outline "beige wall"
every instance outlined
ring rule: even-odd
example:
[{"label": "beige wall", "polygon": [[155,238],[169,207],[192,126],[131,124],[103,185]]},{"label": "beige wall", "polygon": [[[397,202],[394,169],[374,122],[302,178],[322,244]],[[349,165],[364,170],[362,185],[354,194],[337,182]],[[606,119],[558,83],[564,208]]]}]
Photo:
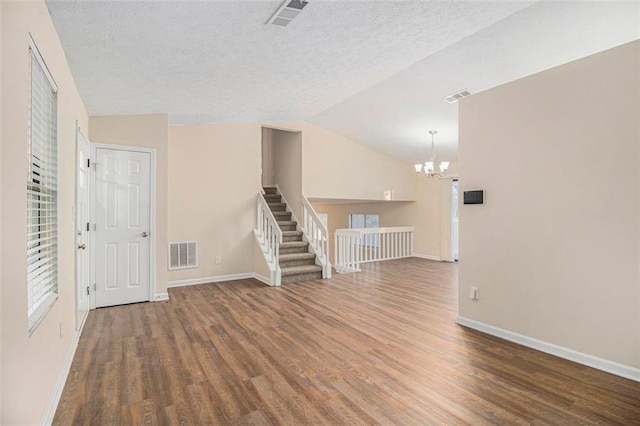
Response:
[{"label": "beige wall", "polygon": [[[432,178],[428,179],[414,175],[415,183],[417,190],[415,202],[390,202],[386,201],[374,202],[328,203],[317,201],[312,203],[315,210],[319,213],[324,213],[328,215],[328,225],[330,236],[330,253],[332,264],[334,259],[334,234],[336,229],[348,228],[349,224],[348,215],[354,213],[371,213],[380,215],[380,224],[385,227],[398,226],[414,226],[414,255],[434,259],[452,260],[442,250],[443,242],[448,245],[448,253],[451,253],[450,206],[445,203],[450,200],[452,177],[445,179]],[[450,176],[457,176],[457,164],[452,163]]]},{"label": "beige wall", "polygon": [[268,128],[262,128],[262,186],[273,185],[274,174],[273,143],[273,130]]},{"label": "beige wall", "polygon": [[[460,103],[460,189],[485,189],[486,205],[463,206],[460,210],[460,283],[459,314],[464,317],[635,368],[640,368],[640,275],[639,271],[640,211],[640,42],[634,42],[467,98]],[[468,297],[470,285],[480,287],[480,300],[474,303]]]},{"label": "beige wall", "polygon": [[[2,66],[2,23],[3,7],[0,2],[0,164],[2,164],[2,118],[3,120],[2,111]],[[0,308],[2,305],[2,260],[3,256],[2,251],[2,226],[0,226]],[[3,419],[2,412],[2,354],[0,351],[0,421]],[[0,225],[2,222],[2,173],[0,173]],[[0,313],[0,349],[2,346],[2,316]]]},{"label": "beige wall", "polygon": [[[199,268],[173,271],[169,272],[169,281],[176,281],[254,272],[254,232],[256,217],[256,199],[261,183],[260,169],[261,159],[261,125],[254,123],[169,127],[169,241],[199,240]],[[215,256],[221,256],[221,264],[215,265]]]},{"label": "beige wall", "polygon": [[301,206],[302,200],[302,154],[301,133],[277,130],[273,130],[273,165],[274,177],[273,182],[278,185],[281,192],[285,197],[296,217],[301,220],[302,216],[302,210]]},{"label": "beige wall", "polygon": [[[74,208],[75,203],[75,123],[78,119],[83,128],[87,129],[88,117],[69,69],[62,49],[44,1],[25,2],[0,2],[1,14],[2,95],[0,151],[1,155],[2,230],[1,285],[2,343],[1,347],[2,391],[2,424],[39,424],[43,419],[51,400],[66,357],[73,346],[75,322]],[[27,298],[26,255],[26,181],[28,173],[27,151],[29,140],[30,58],[28,48],[29,33],[31,33],[58,87],[58,234],[59,242],[58,299],[30,337],[27,332]]]},{"label": "beige wall", "polygon": [[[0,2],[0,164],[2,164],[2,118],[3,120],[2,111],[2,74],[2,23],[3,7]],[[2,260],[3,256],[2,251],[2,226],[0,226],[0,308],[2,305]],[[3,418],[2,413],[2,366],[2,354],[0,351],[0,422]],[[2,173],[0,173],[0,225],[2,222]],[[0,349],[2,346],[2,316],[0,313]]]},{"label": "beige wall", "polygon": [[293,131],[302,131],[302,168],[303,177],[302,186],[304,195],[308,198],[323,198],[357,200],[385,200],[385,191],[393,191],[393,200],[408,201],[416,200],[416,183],[414,179],[415,170],[412,165],[369,148],[345,137],[307,122],[270,122],[263,125]]},{"label": "beige wall", "polygon": [[270,283],[271,277],[271,272],[268,265],[259,243],[258,243],[257,239],[253,238],[254,241],[253,246],[253,271],[251,271],[257,275],[255,276],[260,276],[262,280],[266,281],[266,283]]},{"label": "beige wall", "polygon": [[90,117],[90,125],[89,138],[91,142],[149,148],[156,149],[156,296],[166,293],[168,253],[168,241],[167,237],[168,227],[168,122],[166,114],[151,114],[149,115],[96,116]]}]

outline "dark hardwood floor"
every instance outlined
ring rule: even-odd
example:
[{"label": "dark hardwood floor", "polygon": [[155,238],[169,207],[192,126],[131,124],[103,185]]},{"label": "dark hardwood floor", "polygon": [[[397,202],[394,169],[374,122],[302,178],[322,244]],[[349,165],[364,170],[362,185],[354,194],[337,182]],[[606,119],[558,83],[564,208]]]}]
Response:
[{"label": "dark hardwood floor", "polygon": [[335,276],[331,279],[270,288],[253,279],[170,289],[170,302],[145,303],[90,311],[54,422],[63,425],[193,424],[328,424],[335,425],[368,424],[563,424],[640,424],[640,384],[494,338],[454,324],[457,311],[457,265],[412,258],[366,265],[362,273]]}]

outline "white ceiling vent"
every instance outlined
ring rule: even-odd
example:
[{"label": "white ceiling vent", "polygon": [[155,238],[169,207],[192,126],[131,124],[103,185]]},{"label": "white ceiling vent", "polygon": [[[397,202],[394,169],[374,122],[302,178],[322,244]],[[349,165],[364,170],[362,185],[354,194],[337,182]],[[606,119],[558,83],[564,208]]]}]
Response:
[{"label": "white ceiling vent", "polygon": [[198,266],[197,255],[197,241],[184,241],[182,242],[173,242],[169,243],[169,270],[192,268],[196,268]]},{"label": "white ceiling vent", "polygon": [[275,13],[271,17],[266,23],[278,26],[287,26],[304,8],[308,4],[310,0],[285,0]]},{"label": "white ceiling vent", "polygon": [[445,101],[451,104],[456,102],[460,99],[464,97],[470,96],[472,94],[467,90],[469,89],[464,89],[462,90],[445,97]]}]

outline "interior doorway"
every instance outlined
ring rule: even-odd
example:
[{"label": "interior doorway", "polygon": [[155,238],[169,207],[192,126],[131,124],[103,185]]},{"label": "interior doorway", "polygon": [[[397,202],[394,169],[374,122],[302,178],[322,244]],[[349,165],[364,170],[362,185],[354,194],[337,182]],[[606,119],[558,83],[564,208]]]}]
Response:
[{"label": "interior doorway", "polygon": [[452,253],[454,262],[459,260],[458,241],[459,237],[458,232],[458,190],[458,179],[454,179],[452,183],[451,208],[451,215]]},{"label": "interior doorway", "polygon": [[262,165],[261,182],[263,187],[271,186],[275,184],[274,179],[274,158],[273,135],[273,129],[262,127],[262,142],[261,146],[262,152]]}]

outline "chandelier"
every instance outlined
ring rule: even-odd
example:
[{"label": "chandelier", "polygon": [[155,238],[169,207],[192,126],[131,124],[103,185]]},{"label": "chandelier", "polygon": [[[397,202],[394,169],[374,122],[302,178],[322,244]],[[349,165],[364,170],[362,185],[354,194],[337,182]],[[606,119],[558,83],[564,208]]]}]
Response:
[{"label": "chandelier", "polygon": [[449,161],[444,161],[439,163],[439,172],[436,172],[434,168],[435,162],[435,154],[434,135],[438,132],[434,130],[430,130],[429,133],[431,136],[431,143],[430,160],[422,164],[415,164],[415,169],[417,174],[426,176],[428,178],[437,176],[442,177],[446,172],[449,166]]}]

